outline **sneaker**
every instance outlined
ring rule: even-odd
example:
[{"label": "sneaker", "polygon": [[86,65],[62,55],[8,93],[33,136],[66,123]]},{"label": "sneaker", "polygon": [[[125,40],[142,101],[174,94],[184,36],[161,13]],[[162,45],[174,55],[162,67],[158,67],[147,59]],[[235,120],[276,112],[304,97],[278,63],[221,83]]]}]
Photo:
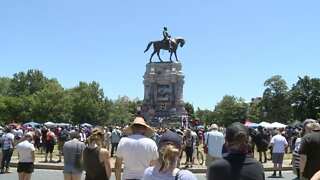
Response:
[{"label": "sneaker", "polygon": [[272,178],[273,177],[277,177],[275,173],[273,173],[270,177]]},{"label": "sneaker", "polygon": [[5,171],[5,173],[11,173],[10,168],[6,168]]}]

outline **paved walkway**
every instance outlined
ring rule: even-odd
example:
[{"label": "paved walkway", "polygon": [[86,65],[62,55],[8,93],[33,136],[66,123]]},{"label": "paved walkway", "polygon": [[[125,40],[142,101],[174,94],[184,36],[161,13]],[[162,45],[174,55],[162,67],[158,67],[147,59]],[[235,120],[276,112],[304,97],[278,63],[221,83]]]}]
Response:
[{"label": "paved walkway", "polygon": [[[53,159],[53,162],[44,162],[44,154],[42,159],[39,155],[37,155],[35,162],[35,168],[38,169],[46,169],[63,170],[63,162],[56,162],[58,161],[58,157],[56,155]],[[191,168],[187,168],[194,173],[206,173],[207,169],[206,166],[200,165],[195,165]],[[283,170],[292,170],[292,166],[290,164],[290,160],[284,160],[283,165]],[[268,163],[263,163],[266,172],[267,171],[273,171],[273,165],[271,161],[266,162]],[[11,162],[11,167],[17,167],[18,159],[18,157],[17,156],[13,156]],[[114,167],[115,162],[115,158],[111,158],[111,166]],[[183,166],[184,165],[180,166],[183,167]]]}]

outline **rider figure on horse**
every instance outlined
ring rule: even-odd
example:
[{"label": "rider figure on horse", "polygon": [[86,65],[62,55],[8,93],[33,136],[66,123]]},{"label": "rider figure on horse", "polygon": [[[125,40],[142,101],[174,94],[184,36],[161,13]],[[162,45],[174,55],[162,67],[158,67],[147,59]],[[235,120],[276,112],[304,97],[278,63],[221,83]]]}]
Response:
[{"label": "rider figure on horse", "polygon": [[171,36],[169,34],[167,30],[167,29],[166,25],[163,29],[164,29],[163,32],[163,38],[164,36],[163,41],[169,45],[169,53],[172,49],[171,40],[170,41]]}]

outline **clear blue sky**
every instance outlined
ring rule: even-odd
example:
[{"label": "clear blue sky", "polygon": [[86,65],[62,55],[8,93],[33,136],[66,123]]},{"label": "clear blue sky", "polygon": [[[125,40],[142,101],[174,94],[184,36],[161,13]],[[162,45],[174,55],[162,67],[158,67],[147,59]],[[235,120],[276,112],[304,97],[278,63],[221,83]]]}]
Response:
[{"label": "clear blue sky", "polygon": [[[174,37],[181,36],[188,40],[184,47],[178,50],[178,57],[182,63],[185,76],[184,95],[184,100],[193,104],[195,108],[199,107],[212,110],[217,102],[221,101],[224,95],[232,95],[249,100],[253,97],[261,96],[265,88],[263,82],[274,75],[281,75],[288,84],[289,88],[298,81],[298,76],[309,76],[313,78],[320,78],[320,0],[303,1],[299,0],[271,0],[267,1],[243,0],[237,1],[233,0],[223,1],[218,0],[186,1],[165,0],[159,1],[144,0],[130,1],[119,0],[115,1],[59,0],[52,1],[34,0],[23,1],[11,0],[1,0],[0,5],[0,77],[11,77],[15,73],[32,69],[40,69],[47,78],[57,78],[63,87],[68,88],[75,87],[81,81],[89,82],[96,81],[100,84],[108,98],[115,99],[119,96],[127,95],[131,98],[143,99],[143,76],[151,51],[143,53],[149,41],[153,40],[162,39],[162,26],[167,26],[170,34]],[[168,59],[168,52],[161,52],[162,59]],[[156,55],[153,60],[157,61]]]}]

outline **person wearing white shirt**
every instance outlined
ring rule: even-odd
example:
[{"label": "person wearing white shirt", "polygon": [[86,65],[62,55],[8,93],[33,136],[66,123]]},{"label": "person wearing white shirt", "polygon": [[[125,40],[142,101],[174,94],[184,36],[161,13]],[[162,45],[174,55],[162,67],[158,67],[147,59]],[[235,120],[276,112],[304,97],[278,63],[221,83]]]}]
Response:
[{"label": "person wearing white shirt", "polygon": [[[142,117],[136,117],[133,123],[122,131],[128,136],[124,137],[120,140],[116,154],[115,170],[115,174],[116,180],[127,179],[142,179],[145,169],[151,165],[155,165],[159,157],[158,150],[156,143],[151,138],[154,134],[153,129],[147,125]],[[122,177],[121,179],[121,168],[124,161]]]},{"label": "person wearing white shirt", "polygon": [[272,154],[272,161],[274,165],[273,167],[274,171],[274,172],[272,175],[273,177],[276,176],[276,172],[278,169],[279,173],[279,176],[282,177],[282,167],[283,159],[285,151],[285,149],[288,145],[288,143],[285,137],[280,134],[278,130],[275,130],[276,135],[272,137],[270,143],[273,149]]},{"label": "person wearing white shirt", "polygon": [[33,144],[31,142],[33,139],[32,135],[27,133],[24,137],[25,140],[21,142],[17,145],[17,149],[18,155],[19,160],[17,170],[19,176],[19,180],[29,180],[31,179],[31,175],[34,171],[35,152],[35,148]]},{"label": "person wearing white shirt", "polygon": [[217,125],[216,124],[212,124],[211,127],[211,131],[207,132],[205,135],[205,141],[204,141],[208,148],[208,152],[206,155],[206,162],[205,162],[207,167],[215,160],[219,158],[222,158],[222,149],[223,145],[225,142],[225,138],[223,134],[217,130],[219,129]]}]

